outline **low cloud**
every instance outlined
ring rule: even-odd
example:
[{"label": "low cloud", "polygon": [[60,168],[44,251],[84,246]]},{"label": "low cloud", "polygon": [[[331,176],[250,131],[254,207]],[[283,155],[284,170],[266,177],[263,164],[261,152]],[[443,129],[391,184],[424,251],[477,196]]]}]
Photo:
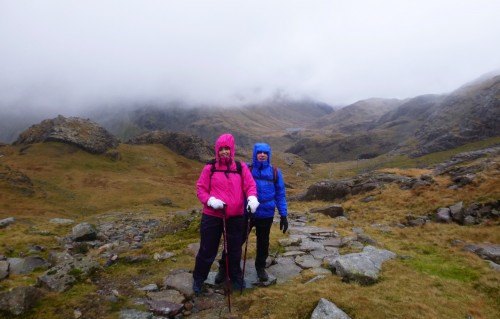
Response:
[{"label": "low cloud", "polygon": [[0,111],[11,109],[74,113],[86,108],[104,105],[122,105],[152,101],[160,103],[175,100],[189,103],[233,105],[263,100],[278,91],[297,98],[307,97],[338,105],[372,97],[402,98],[428,93],[442,93],[450,91],[482,74],[500,68],[500,21],[496,15],[500,10],[500,2],[485,0],[460,2],[444,0],[410,2],[404,1],[173,1],[0,1]]}]

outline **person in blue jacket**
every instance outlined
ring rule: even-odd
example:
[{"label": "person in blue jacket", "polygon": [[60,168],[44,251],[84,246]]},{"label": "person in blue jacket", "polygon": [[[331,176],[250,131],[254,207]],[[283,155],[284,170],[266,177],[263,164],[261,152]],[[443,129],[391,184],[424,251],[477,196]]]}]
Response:
[{"label": "person in blue jacket", "polygon": [[[259,281],[268,281],[269,277],[265,270],[266,260],[269,254],[269,237],[276,207],[280,215],[280,229],[284,233],[288,230],[287,209],[287,205],[284,180],[281,171],[271,165],[271,157],[272,153],[271,148],[267,143],[255,143],[253,150],[253,154],[252,163],[249,167],[257,187],[257,197],[260,204],[254,214],[248,213],[250,228],[256,227],[257,249],[255,264]],[[224,281],[225,273],[223,262],[218,262],[221,266],[215,280],[216,284]]]}]

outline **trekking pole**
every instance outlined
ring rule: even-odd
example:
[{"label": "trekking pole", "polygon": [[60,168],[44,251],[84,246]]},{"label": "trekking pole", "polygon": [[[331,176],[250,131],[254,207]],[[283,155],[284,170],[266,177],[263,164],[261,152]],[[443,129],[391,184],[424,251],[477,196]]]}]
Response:
[{"label": "trekking pole", "polygon": [[223,216],[223,233],[224,241],[223,243],[225,256],[226,272],[226,285],[228,301],[228,305],[229,313],[231,313],[231,297],[230,299],[231,291],[231,285],[229,273],[229,267],[228,246],[227,234],[226,223],[226,205],[224,205],[222,210]]},{"label": "trekking pole", "polygon": [[[251,214],[249,207],[247,205],[247,213],[249,217],[248,217],[247,221],[247,225],[246,240],[244,254],[243,264],[242,277],[242,283],[244,282],[245,270],[246,266],[246,262],[248,243],[250,230]],[[243,285],[241,285],[240,295],[241,294],[243,293]]]}]

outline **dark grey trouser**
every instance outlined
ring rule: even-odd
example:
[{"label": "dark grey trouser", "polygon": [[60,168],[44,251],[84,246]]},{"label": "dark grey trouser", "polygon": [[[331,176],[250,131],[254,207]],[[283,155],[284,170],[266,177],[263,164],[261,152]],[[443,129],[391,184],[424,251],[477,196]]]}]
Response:
[{"label": "dark grey trouser", "polygon": [[[243,237],[242,244],[245,243],[247,234],[247,222],[250,222],[250,232],[253,227],[257,228],[256,229],[257,247],[257,251],[255,263],[255,268],[265,268],[267,258],[269,254],[269,243],[270,231],[273,221],[273,217],[269,218],[264,218],[260,219],[252,218],[245,221]],[[225,256],[224,253],[219,261],[219,266],[225,269]]]},{"label": "dark grey trouser", "polygon": [[[194,268],[193,277],[195,281],[200,283],[205,281],[208,276],[211,266],[217,254],[221,237],[223,233],[223,222],[222,218],[212,216],[203,214],[201,219],[200,232],[201,241],[200,242],[200,248],[196,257],[195,270]],[[241,249],[244,238],[244,229],[245,223],[244,216],[239,216],[226,219],[227,242],[229,261],[229,272],[231,281],[240,283],[242,274],[240,264],[242,249]],[[224,263],[225,266],[225,258]]]}]

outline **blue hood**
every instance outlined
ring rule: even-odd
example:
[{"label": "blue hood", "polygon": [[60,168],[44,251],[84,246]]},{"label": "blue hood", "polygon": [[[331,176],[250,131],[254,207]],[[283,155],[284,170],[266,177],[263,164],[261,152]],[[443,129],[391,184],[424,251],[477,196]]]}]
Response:
[{"label": "blue hood", "polygon": [[[264,143],[256,143],[254,146],[253,151],[252,166],[258,168],[264,168],[269,166],[271,161],[271,154],[272,156],[271,148],[268,144]],[[258,161],[257,156],[258,151],[259,152],[265,152],[268,154],[268,158],[267,162],[262,162]]]}]

